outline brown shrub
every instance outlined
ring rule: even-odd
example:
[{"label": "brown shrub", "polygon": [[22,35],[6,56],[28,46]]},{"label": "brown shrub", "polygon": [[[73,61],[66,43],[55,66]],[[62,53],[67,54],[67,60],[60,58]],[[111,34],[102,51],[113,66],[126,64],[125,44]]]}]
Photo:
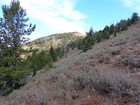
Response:
[{"label": "brown shrub", "polygon": [[139,90],[140,88],[138,81],[123,73],[120,73],[113,70],[105,70],[107,71],[101,70],[93,70],[90,68],[85,69],[87,70],[81,70],[81,72],[73,74],[72,79],[65,85],[68,91],[70,86],[72,88],[75,90],[82,90],[87,87],[89,87],[91,91],[94,87],[95,89],[95,90],[101,94],[106,95],[112,95],[118,97],[123,97],[125,95],[131,96],[135,96]]},{"label": "brown shrub", "polygon": [[111,47],[108,49],[110,54],[112,55],[116,55],[120,54],[121,50],[120,47],[116,46],[117,47]]},{"label": "brown shrub", "polygon": [[120,60],[122,65],[126,67],[129,66],[127,67],[136,68],[140,68],[140,58],[136,57],[132,55],[123,55],[125,56],[121,56],[121,60]]}]

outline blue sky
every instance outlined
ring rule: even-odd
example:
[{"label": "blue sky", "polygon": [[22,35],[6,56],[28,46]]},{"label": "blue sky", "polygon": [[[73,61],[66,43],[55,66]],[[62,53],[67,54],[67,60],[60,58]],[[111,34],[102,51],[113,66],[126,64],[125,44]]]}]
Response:
[{"label": "blue sky", "polygon": [[[20,0],[21,4],[21,5],[26,11],[31,23],[33,23],[37,25],[35,32],[34,32],[30,35],[30,39],[32,40],[40,37],[45,36],[56,33],[70,32],[77,31],[83,33],[84,33],[89,30],[91,26],[92,26],[95,31],[97,31],[102,29],[107,25],[111,25],[109,24],[115,23],[121,19],[126,19],[131,16],[132,13],[135,12],[140,13],[140,0]],[[0,0],[0,7],[4,4],[10,5],[11,0]],[[2,17],[2,12],[0,8],[0,17]]]}]

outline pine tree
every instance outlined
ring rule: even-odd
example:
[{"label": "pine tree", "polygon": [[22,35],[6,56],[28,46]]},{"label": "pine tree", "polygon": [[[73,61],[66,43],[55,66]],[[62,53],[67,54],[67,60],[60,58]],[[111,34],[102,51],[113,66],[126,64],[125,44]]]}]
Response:
[{"label": "pine tree", "polygon": [[112,24],[109,29],[109,33],[111,36],[114,32],[115,27],[114,24]]},{"label": "pine tree", "polygon": [[3,18],[0,18],[0,56],[1,60],[0,67],[0,75],[3,75],[1,79],[0,77],[0,82],[5,84],[3,88],[7,86],[8,87],[12,88],[16,88],[16,84],[18,84],[20,79],[20,75],[23,72],[19,71],[18,67],[22,61],[21,56],[24,52],[25,54],[25,50],[22,49],[22,44],[27,42],[30,39],[26,38],[26,35],[30,35],[35,29],[35,24],[33,27],[32,24],[30,24],[28,25],[27,23],[29,19],[30,18],[26,18],[26,11],[20,6],[20,2],[17,0],[12,0],[10,6],[4,5],[2,6]]},{"label": "pine tree", "polygon": [[86,32],[87,36],[82,40],[82,49],[84,52],[90,49],[91,49],[95,42],[95,36],[92,26],[89,31],[90,32]]},{"label": "pine tree", "polygon": [[85,37],[82,42],[82,49],[84,52],[92,48],[92,44],[88,41],[90,40],[89,37]]},{"label": "pine tree", "polygon": [[119,24],[120,22],[120,30],[123,31],[128,29],[127,20],[120,20]]},{"label": "pine tree", "polygon": [[109,39],[110,37],[110,35],[108,31],[105,31],[104,33],[105,39]]},{"label": "pine tree", "polygon": [[137,14],[136,12],[132,14],[131,18],[131,22],[132,24],[137,23],[135,22],[139,20],[138,12]]},{"label": "pine tree", "polygon": [[131,19],[128,18],[127,21],[127,26],[131,26]]},{"label": "pine tree", "polygon": [[86,32],[87,36],[89,36],[94,35],[94,31],[92,27],[91,27],[89,31],[90,32]]},{"label": "pine tree", "polygon": [[121,24],[119,23],[117,23],[115,27],[116,31],[116,32],[120,32],[121,30]]},{"label": "pine tree", "polygon": [[104,34],[101,30],[97,32],[96,35],[95,40],[96,38],[95,42],[98,43],[99,43],[103,40],[105,40],[105,38]]},{"label": "pine tree", "polygon": [[57,58],[56,53],[52,45],[51,46],[49,52],[53,60],[53,61],[57,61]]},{"label": "pine tree", "polygon": [[50,64],[51,66],[53,62],[51,61],[53,60],[52,57],[51,58],[49,53],[48,55],[46,51],[40,51],[40,52],[36,50],[35,49],[32,53],[32,55],[28,57],[28,60],[27,58],[26,62],[30,62],[30,68],[33,72],[33,75],[31,76],[35,76],[37,71],[43,68],[48,65],[49,65],[50,68]]}]

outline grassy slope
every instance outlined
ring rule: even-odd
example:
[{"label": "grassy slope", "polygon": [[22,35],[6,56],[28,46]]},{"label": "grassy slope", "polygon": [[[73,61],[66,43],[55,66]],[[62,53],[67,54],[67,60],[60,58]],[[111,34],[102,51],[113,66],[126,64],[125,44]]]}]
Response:
[{"label": "grassy slope", "polygon": [[76,32],[70,32],[68,33],[64,33],[54,34],[40,38],[33,41],[24,46],[24,48],[28,49],[28,48],[32,47],[34,49],[45,50],[49,49],[52,44],[54,47],[62,47],[63,44],[63,46],[69,44],[70,42],[74,42],[74,41],[78,40],[84,36],[80,33]]},{"label": "grassy slope", "polygon": [[136,89],[135,87],[140,85],[140,44],[140,22],[138,24],[131,26],[128,31],[125,31],[119,34],[115,38],[113,37],[108,40],[95,45],[92,49],[86,52],[82,53],[76,50],[72,51],[64,58],[55,63],[53,69],[46,69],[39,71],[37,75],[33,78],[31,78],[27,84],[19,90],[15,90],[10,96],[0,99],[0,105],[136,105],[140,104],[140,94],[139,87]]}]

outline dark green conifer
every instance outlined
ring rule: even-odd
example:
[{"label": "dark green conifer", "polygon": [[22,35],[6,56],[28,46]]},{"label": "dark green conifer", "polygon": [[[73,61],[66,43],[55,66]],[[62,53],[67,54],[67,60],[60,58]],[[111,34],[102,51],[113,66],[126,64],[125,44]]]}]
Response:
[{"label": "dark green conifer", "polygon": [[53,61],[57,61],[57,58],[55,50],[51,44],[51,46],[49,52],[53,60]]},{"label": "dark green conifer", "polygon": [[33,27],[32,24],[27,25],[29,18],[26,17],[26,11],[20,6],[20,2],[17,0],[12,0],[10,6],[4,5],[2,6],[3,18],[0,18],[0,57],[1,61],[0,66],[0,75],[2,75],[1,79],[0,77],[0,82],[4,84],[2,88],[6,88],[8,87],[11,89],[18,87],[19,83],[20,85],[21,76],[23,72],[18,69],[20,64],[22,61],[21,55],[27,51],[23,50],[21,45],[29,40],[30,39],[26,38],[26,35],[30,35],[34,30],[35,28],[35,24]]}]

